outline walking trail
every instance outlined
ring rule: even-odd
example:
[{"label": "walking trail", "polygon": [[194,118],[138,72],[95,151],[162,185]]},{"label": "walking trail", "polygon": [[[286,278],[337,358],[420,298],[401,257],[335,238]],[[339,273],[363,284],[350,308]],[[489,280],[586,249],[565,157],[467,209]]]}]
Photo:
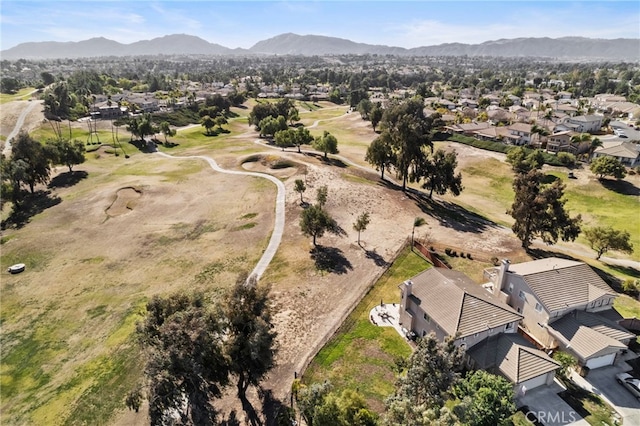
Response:
[{"label": "walking trail", "polygon": [[21,113],[13,129],[6,139],[5,145],[2,154],[7,157],[11,154],[12,144],[11,145],[12,140],[19,132],[24,124],[26,117],[29,113],[36,105],[40,105],[40,102],[30,102],[27,106]]}]

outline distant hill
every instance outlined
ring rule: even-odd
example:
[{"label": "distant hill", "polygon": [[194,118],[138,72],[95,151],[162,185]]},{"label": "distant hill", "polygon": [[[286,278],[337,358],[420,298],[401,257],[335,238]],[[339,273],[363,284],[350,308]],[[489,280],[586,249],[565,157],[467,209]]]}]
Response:
[{"label": "distant hill", "polygon": [[26,59],[44,59],[113,56],[121,57],[126,56],[157,55],[163,54],[168,55],[194,54],[211,55],[226,55],[233,54],[237,51],[214,43],[210,43],[203,39],[195,36],[180,34],[174,34],[148,40],[139,41],[129,44],[124,44],[101,37],[77,42],[33,42],[20,44],[12,48],[0,52],[0,57],[7,60]]},{"label": "distant hill", "polygon": [[310,35],[299,35],[291,33],[285,33],[257,43],[249,49],[249,51],[258,54],[299,55],[314,56],[312,55],[339,54],[379,54],[406,55],[407,49],[399,47],[392,47],[381,45],[373,45],[361,43],[357,43],[346,39],[324,36]]},{"label": "distant hill", "polygon": [[7,60],[26,59],[43,59],[109,56],[172,55],[244,55],[251,54],[274,55],[313,55],[368,54],[414,56],[464,56],[527,57],[544,57],[568,60],[623,60],[636,62],[640,60],[640,39],[592,39],[579,37],[551,38],[527,38],[503,39],[476,44],[453,43],[407,49],[399,47],[358,43],[346,39],[324,36],[285,33],[257,43],[249,49],[232,49],[207,41],[195,36],[176,34],[128,44],[123,44],[101,37],[78,42],[37,42],[25,43],[0,52],[0,57]]}]

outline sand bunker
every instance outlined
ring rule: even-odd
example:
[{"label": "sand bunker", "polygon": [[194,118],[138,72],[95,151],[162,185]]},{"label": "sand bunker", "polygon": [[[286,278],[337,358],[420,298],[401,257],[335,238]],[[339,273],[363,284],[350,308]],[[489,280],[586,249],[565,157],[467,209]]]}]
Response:
[{"label": "sand bunker", "polygon": [[131,212],[134,208],[138,199],[142,196],[142,191],[132,187],[125,187],[119,189],[116,193],[116,197],[112,204],[106,209],[106,214],[111,217],[119,216]]}]

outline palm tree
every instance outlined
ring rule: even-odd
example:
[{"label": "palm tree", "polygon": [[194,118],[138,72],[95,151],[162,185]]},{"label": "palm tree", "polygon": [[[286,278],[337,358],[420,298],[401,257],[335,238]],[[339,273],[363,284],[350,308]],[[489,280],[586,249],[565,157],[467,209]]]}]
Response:
[{"label": "palm tree", "polygon": [[590,142],[592,138],[590,134],[586,133],[579,133],[581,134],[572,136],[570,140],[571,144],[575,149],[577,156],[585,152],[584,145]]},{"label": "palm tree", "polygon": [[588,152],[588,160],[590,163],[593,154],[598,147],[602,147],[603,143],[600,139],[596,137],[591,140]]},{"label": "palm tree", "polygon": [[538,134],[539,138],[538,137],[539,143],[539,147],[542,147],[543,143],[542,142],[542,138],[547,136],[550,134],[548,130],[545,127],[534,124],[531,129],[531,133],[534,134]]}]

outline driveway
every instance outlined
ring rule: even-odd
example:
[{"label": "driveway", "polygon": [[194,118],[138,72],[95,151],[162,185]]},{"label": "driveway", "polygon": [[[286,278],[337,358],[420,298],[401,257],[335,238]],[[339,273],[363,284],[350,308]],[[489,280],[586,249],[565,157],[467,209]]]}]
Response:
[{"label": "driveway", "polygon": [[562,399],[557,394],[565,390],[556,380],[551,385],[539,387],[525,393],[525,395],[518,398],[517,403],[518,407],[527,406],[529,411],[524,413],[529,420],[533,420],[534,416],[540,422],[546,426],[561,426],[565,425],[584,426],[588,426],[587,422],[572,408]]},{"label": "driveway", "polygon": [[585,380],[592,388],[591,390],[605,399],[614,407],[623,418],[623,424],[628,425],[640,425],[640,402],[623,386],[616,382],[615,378],[615,374],[631,370],[628,364],[622,362],[617,365],[599,368],[590,371]]}]

